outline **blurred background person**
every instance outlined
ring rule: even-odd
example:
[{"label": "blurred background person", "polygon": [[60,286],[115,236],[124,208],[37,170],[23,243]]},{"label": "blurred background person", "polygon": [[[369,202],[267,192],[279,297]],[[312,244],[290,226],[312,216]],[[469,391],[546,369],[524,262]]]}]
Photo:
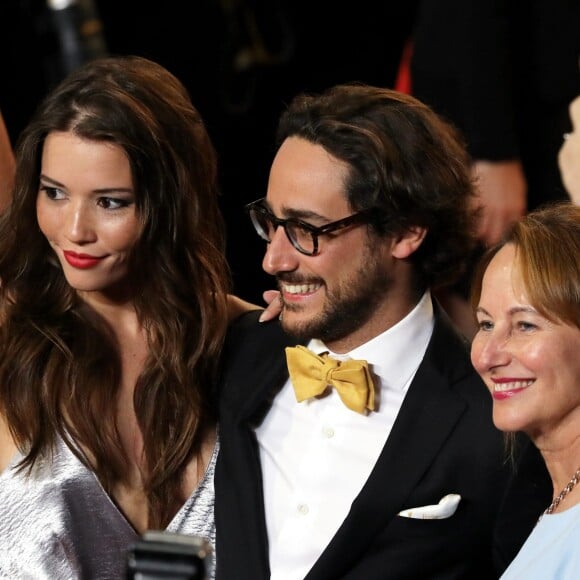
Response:
[{"label": "blurred background person", "polygon": [[558,171],[557,156],[563,134],[571,129],[567,106],[580,91],[580,75],[578,70],[580,5],[576,0],[440,0],[420,0],[412,37],[412,52],[410,60],[411,88],[413,93],[451,121],[462,131],[474,161],[474,173],[479,178],[480,200],[484,208],[480,237],[484,245],[495,244],[510,225],[528,211],[547,201],[568,198]]},{"label": "blurred background person", "polygon": [[0,112],[0,212],[7,205],[10,197],[10,191],[13,181],[15,167],[15,163],[13,150],[10,137],[7,130],[1,111]]},{"label": "blurred background person", "polygon": [[563,182],[571,198],[575,203],[580,205],[580,95],[571,102],[569,110],[572,127],[572,132],[564,134],[564,140],[559,152],[558,160]]},{"label": "blurred background person", "polygon": [[[407,56],[407,89],[457,126],[463,134],[473,161],[473,171],[479,190],[477,202],[482,208],[479,231],[480,246],[474,253],[472,264],[476,263],[484,248],[499,241],[510,225],[546,201],[569,199],[559,172],[557,157],[563,134],[571,130],[567,104],[580,92],[580,75],[578,71],[580,4],[577,0],[419,0]],[[439,295],[445,306],[466,336],[471,337],[476,330],[468,300],[471,269],[460,283]]]}]

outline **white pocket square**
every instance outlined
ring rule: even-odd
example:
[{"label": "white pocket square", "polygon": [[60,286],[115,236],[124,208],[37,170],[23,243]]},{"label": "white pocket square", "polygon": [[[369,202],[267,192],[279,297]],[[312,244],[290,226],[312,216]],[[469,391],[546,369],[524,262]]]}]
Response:
[{"label": "white pocket square", "polygon": [[399,516],[416,519],[443,519],[451,517],[454,514],[461,499],[460,494],[448,494],[441,499],[438,504],[430,505],[407,509],[399,512]]}]

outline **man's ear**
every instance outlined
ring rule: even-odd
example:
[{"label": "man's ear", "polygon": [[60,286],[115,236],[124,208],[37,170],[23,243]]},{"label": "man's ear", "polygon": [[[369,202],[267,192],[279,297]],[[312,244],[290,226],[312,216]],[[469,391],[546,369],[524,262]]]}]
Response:
[{"label": "man's ear", "polygon": [[416,251],[423,241],[427,233],[427,229],[419,226],[412,226],[394,239],[393,243],[392,254],[394,258],[403,259],[407,258]]}]

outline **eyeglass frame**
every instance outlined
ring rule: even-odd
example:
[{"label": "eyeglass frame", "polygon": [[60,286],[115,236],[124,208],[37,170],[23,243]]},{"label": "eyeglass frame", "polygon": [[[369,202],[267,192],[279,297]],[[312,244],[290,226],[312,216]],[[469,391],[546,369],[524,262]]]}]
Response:
[{"label": "eyeglass frame", "polygon": [[[371,218],[377,215],[378,211],[376,208],[371,208],[362,210],[344,218],[334,221],[319,227],[314,226],[297,218],[290,218],[284,219],[276,217],[268,208],[264,206],[265,198],[263,197],[247,204],[244,209],[249,215],[255,230],[259,237],[268,243],[272,241],[266,237],[266,232],[255,222],[252,212],[258,212],[265,216],[271,222],[274,227],[274,232],[282,225],[287,238],[295,249],[301,253],[308,256],[315,256],[319,254],[319,248],[318,239],[320,235],[326,234],[346,228],[351,225],[358,223],[363,224],[372,222]],[[290,223],[296,225],[306,231],[311,235],[313,244],[313,252],[307,251],[299,245],[297,241],[293,239],[289,232],[287,225]]]}]

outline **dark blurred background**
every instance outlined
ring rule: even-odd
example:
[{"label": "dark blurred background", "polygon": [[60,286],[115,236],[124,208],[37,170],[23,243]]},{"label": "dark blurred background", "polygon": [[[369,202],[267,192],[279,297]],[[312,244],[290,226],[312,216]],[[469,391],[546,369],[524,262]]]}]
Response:
[{"label": "dark blurred background", "polygon": [[[253,231],[243,210],[244,204],[264,195],[269,165],[274,153],[273,144],[276,121],[285,104],[299,91],[317,91],[337,82],[360,80],[384,86],[393,85],[402,48],[413,20],[414,2],[364,0],[342,3],[326,0],[213,0],[145,2],[133,0],[81,0],[76,3],[55,0],[52,5],[82,6],[82,18],[100,22],[101,29],[82,30],[87,51],[144,55],[164,65],[186,85],[196,106],[204,118],[219,155],[221,172],[222,206],[228,233],[228,257],[237,294],[262,305],[261,291],[272,287],[272,280],[262,272],[261,263],[264,246]],[[74,62],[74,39],[68,38],[73,54],[67,57],[66,40],[69,24],[44,0],[0,0],[0,45],[2,66],[0,70],[0,104],[13,144],[41,98]]]},{"label": "dark blurred background", "polygon": [[565,131],[569,131],[568,103],[580,92],[579,51],[580,0],[361,0],[341,2],[331,0],[166,0],[157,3],[130,0],[0,0],[0,105],[13,145],[42,96],[74,66],[99,54],[134,54],[148,57],[167,67],[186,85],[207,126],[220,158],[221,204],[229,235],[227,251],[236,294],[262,305],[261,292],[274,284],[260,267],[265,244],[256,236],[242,207],[265,194],[269,166],[274,154],[274,134],[278,116],[292,97],[301,91],[318,91],[340,82],[358,81],[394,88],[406,40],[413,37],[412,92],[461,129],[474,159],[497,160],[521,159],[526,173],[529,209],[546,199],[565,196],[555,159]]}]

